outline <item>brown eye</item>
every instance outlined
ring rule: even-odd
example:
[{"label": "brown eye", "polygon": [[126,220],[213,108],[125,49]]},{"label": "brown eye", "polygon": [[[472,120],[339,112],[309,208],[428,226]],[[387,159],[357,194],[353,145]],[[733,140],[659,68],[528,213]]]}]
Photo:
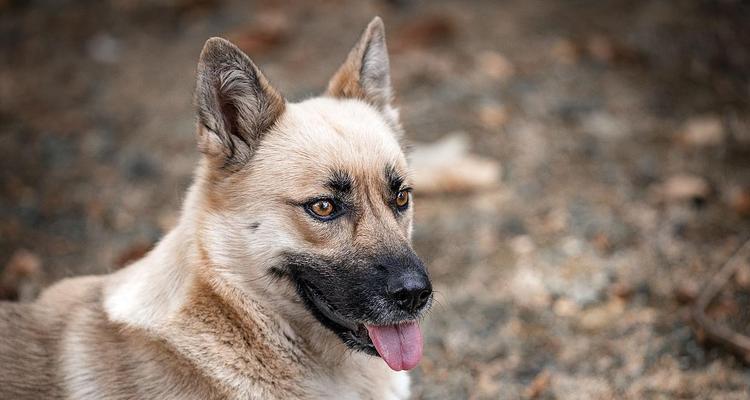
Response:
[{"label": "brown eye", "polygon": [[395,201],[396,205],[400,208],[403,208],[407,206],[409,202],[410,194],[407,190],[401,190],[397,195]]},{"label": "brown eye", "polygon": [[320,200],[310,205],[310,210],[316,215],[322,217],[327,217],[334,213],[334,206],[332,202],[328,200]]}]

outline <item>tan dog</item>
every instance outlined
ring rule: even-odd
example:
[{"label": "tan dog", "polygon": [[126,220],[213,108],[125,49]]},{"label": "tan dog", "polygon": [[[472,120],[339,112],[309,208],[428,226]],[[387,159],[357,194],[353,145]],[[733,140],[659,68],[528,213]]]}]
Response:
[{"label": "tan dog", "polygon": [[417,321],[431,305],[432,291],[426,270],[410,246],[412,214],[407,165],[398,140],[401,131],[396,110],[392,109],[388,59],[382,22],[376,17],[329,84],[326,95],[298,103],[287,103],[243,52],[224,39],[209,39],[200,56],[196,97],[198,108],[198,146],[203,155],[178,224],[147,256],[113,275],[68,279],[49,288],[32,304],[3,303],[0,309],[0,398],[5,399],[323,399],[402,399],[410,396],[406,371],[416,366],[422,354],[422,337]]}]

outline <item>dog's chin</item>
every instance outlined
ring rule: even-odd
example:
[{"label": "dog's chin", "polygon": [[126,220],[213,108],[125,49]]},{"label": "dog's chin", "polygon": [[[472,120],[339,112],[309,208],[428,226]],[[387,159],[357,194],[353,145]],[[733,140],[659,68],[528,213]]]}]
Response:
[{"label": "dog's chin", "polygon": [[298,289],[307,307],[320,322],[338,336],[349,348],[382,358],[390,368],[396,371],[409,370],[417,366],[422,356],[423,342],[421,330],[417,322],[414,318],[401,319],[384,323],[377,323],[357,321],[346,318],[326,301],[322,293],[313,286],[305,282],[298,282]]},{"label": "dog's chin", "polygon": [[373,356],[380,356],[369,336],[367,329],[363,323],[358,322],[345,318],[330,305],[326,301],[320,292],[314,287],[308,283],[304,282],[298,282],[298,290],[306,305],[319,322],[334,333],[350,348],[354,350],[363,352]]}]

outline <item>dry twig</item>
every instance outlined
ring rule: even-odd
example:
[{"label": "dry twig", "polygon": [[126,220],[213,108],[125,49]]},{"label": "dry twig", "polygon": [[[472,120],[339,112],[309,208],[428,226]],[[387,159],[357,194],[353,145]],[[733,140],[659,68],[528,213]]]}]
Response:
[{"label": "dry twig", "polygon": [[694,320],[706,337],[724,346],[739,356],[746,362],[750,363],[750,337],[735,331],[724,325],[710,319],[706,314],[706,310],[712,301],[729,281],[746,258],[750,256],[750,239],[744,243],[722,267],[701,292],[695,305],[692,314]]}]

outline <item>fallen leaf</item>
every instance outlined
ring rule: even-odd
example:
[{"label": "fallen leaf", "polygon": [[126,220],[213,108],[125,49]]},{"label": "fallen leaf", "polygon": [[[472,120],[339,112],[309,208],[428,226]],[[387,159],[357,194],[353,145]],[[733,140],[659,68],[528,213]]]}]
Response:
[{"label": "fallen leaf", "polygon": [[484,74],[494,79],[503,81],[508,79],[515,73],[515,69],[513,65],[506,57],[499,53],[494,51],[483,51],[477,56],[477,60],[479,68]]},{"label": "fallen leaf", "polygon": [[441,44],[453,38],[456,32],[456,25],[452,18],[446,15],[431,15],[414,20],[404,26],[396,32],[392,46],[389,46],[392,51],[396,52],[418,48],[425,48]]},{"label": "fallen leaf", "polygon": [[115,262],[116,268],[122,268],[139,259],[146,255],[153,247],[153,243],[140,242],[132,245],[119,254]]},{"label": "fallen leaf", "polygon": [[667,201],[679,201],[700,199],[704,199],[708,197],[711,191],[710,184],[703,178],[698,176],[682,174],[669,177],[661,186],[661,192]]},{"label": "fallen leaf", "polygon": [[621,299],[627,300],[632,296],[635,290],[632,284],[625,282],[616,282],[609,286],[609,292],[613,295]]},{"label": "fallen leaf", "polygon": [[614,45],[611,39],[602,35],[592,35],[587,42],[587,49],[590,55],[596,60],[604,62],[612,62],[615,58],[616,55]]},{"label": "fallen leaf", "polygon": [[701,147],[715,146],[723,143],[725,138],[725,131],[721,119],[716,116],[709,115],[691,118],[684,125],[679,136],[681,141],[685,144],[690,146]]},{"label": "fallen leaf", "polygon": [[586,49],[589,56],[593,59],[603,63],[630,63],[639,62],[642,57],[636,49],[630,46],[625,43],[607,35],[601,34],[595,34],[588,37],[586,44]]},{"label": "fallen leaf", "polygon": [[573,64],[577,63],[580,57],[580,49],[574,42],[569,39],[562,38],[557,40],[553,46],[551,52],[554,59],[560,63],[565,64]]},{"label": "fallen leaf", "polygon": [[238,46],[239,48],[253,56],[255,56],[269,52],[287,40],[289,36],[290,26],[288,19],[283,13],[273,12],[266,12],[255,19],[256,22],[251,26],[245,29],[238,30],[227,34],[228,39]]},{"label": "fallen leaf", "polygon": [[544,370],[537,374],[531,383],[524,392],[524,396],[529,399],[533,399],[537,398],[541,395],[546,391],[550,384],[551,380],[551,374],[548,370]]}]

